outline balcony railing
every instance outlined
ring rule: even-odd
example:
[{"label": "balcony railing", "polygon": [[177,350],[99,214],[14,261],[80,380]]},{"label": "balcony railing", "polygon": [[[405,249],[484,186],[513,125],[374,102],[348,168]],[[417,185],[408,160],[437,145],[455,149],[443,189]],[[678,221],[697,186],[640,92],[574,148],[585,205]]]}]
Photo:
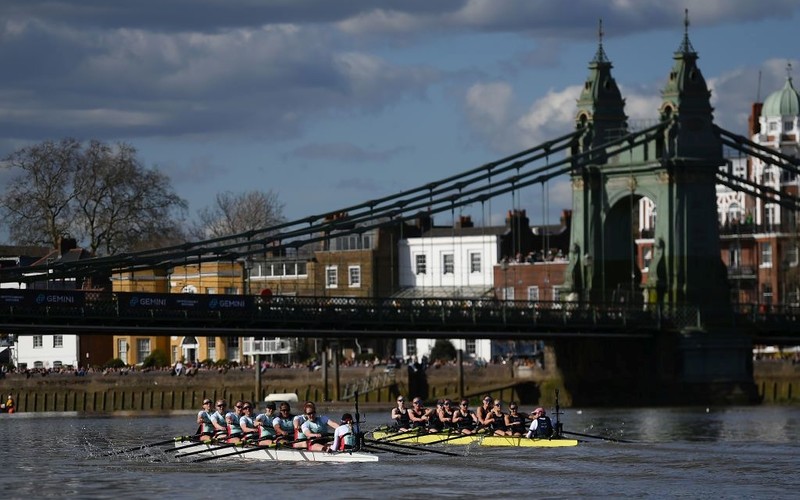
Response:
[{"label": "balcony railing", "polygon": [[252,337],[243,339],[243,355],[273,354],[292,354],[297,352],[297,343],[295,339],[290,338],[257,339]]}]

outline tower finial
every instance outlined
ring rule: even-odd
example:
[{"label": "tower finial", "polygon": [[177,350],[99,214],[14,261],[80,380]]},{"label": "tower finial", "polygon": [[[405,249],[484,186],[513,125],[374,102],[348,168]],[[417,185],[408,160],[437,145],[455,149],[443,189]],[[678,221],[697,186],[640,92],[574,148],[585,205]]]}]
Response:
[{"label": "tower finial", "polygon": [[787,78],[790,82],[792,79],[792,65],[790,61],[787,61],[787,65],[786,70],[787,74]]},{"label": "tower finial", "polygon": [[688,8],[685,9],[684,30],[684,35],[683,40],[678,52],[686,53],[686,54],[695,52],[693,47],[689,39],[688,31],[690,22],[689,21]]},{"label": "tower finial", "polygon": [[602,24],[602,19],[599,19],[598,36],[598,48],[596,53],[592,62],[595,63],[604,63],[609,61],[604,51],[603,46],[603,38],[604,34]]}]

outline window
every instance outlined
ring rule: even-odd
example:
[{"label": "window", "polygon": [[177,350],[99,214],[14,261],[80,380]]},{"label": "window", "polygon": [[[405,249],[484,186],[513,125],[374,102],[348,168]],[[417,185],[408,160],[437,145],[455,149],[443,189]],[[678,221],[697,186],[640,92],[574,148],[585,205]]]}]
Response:
[{"label": "window", "polygon": [[778,124],[775,122],[770,122],[768,125],[769,132],[770,131],[776,131],[778,127]]},{"label": "window", "polygon": [[475,253],[470,253],[470,273],[481,273],[481,254],[477,252],[473,252]]},{"label": "window", "polygon": [[216,337],[206,337],[207,355],[207,359],[217,361],[216,344]]},{"label": "window", "polygon": [[151,354],[150,341],[149,337],[144,339],[137,339],[137,357],[136,359],[137,363],[141,363]]},{"label": "window", "polygon": [[737,247],[732,247],[728,249],[729,267],[734,269],[738,269],[741,265],[741,248]]},{"label": "window", "polygon": [[443,259],[442,264],[443,274],[454,274],[454,254],[443,254]]},{"label": "window", "polygon": [[44,367],[44,363],[41,361],[35,361],[34,364],[34,368],[37,369],[43,369]]},{"label": "window", "polygon": [[797,267],[798,263],[798,248],[796,244],[789,243],[786,250],[786,255],[785,259],[791,267]]},{"label": "window", "polygon": [[767,224],[773,225],[777,224],[778,212],[776,205],[772,204],[766,204],[765,207],[765,216]]},{"label": "window", "polygon": [[761,258],[760,267],[772,267],[772,247],[771,243],[766,242],[760,244]]},{"label": "window", "polygon": [[351,266],[348,268],[349,280],[349,286],[354,288],[361,287],[361,270],[360,266]]},{"label": "window", "polygon": [[63,336],[61,335],[53,335],[53,348],[63,348]]},{"label": "window", "polygon": [[416,339],[406,339],[405,344],[406,342],[406,355],[409,356],[415,356],[417,353]]},{"label": "window", "polygon": [[528,300],[532,302],[537,302],[540,300],[540,296],[539,287],[537,286],[531,286],[529,287],[528,288]]},{"label": "window", "polygon": [[326,274],[326,288],[338,288],[338,268],[335,266],[327,266],[325,270]]},{"label": "window", "polygon": [[415,274],[419,275],[420,274],[426,274],[427,270],[426,269],[426,258],[425,254],[417,254],[415,258],[416,269]]},{"label": "window", "polygon": [[793,130],[794,126],[792,121],[785,121],[784,124],[784,132],[789,132]]},{"label": "window", "polygon": [[224,290],[224,294],[228,294],[230,295],[237,294],[239,289],[236,287],[225,287]]},{"label": "window", "polygon": [[652,249],[653,248],[649,247],[645,250],[643,257],[643,268],[645,269],[649,269],[651,261],[652,261]]},{"label": "window", "polygon": [[174,365],[178,360],[178,348],[175,344],[172,347],[171,357],[171,361]]},{"label": "window", "polygon": [[128,354],[127,352],[128,348],[127,339],[118,339],[117,342],[118,356],[121,361],[127,365],[128,363]]},{"label": "window", "polygon": [[553,297],[551,301],[556,302],[560,301],[561,288],[559,287],[553,287],[552,290]]},{"label": "window", "polygon": [[43,346],[43,336],[41,335],[34,335],[33,338],[33,348],[42,348]]},{"label": "window", "polygon": [[772,305],[773,297],[772,288],[770,284],[762,284],[762,303],[767,306]]},{"label": "window", "polygon": [[238,360],[239,356],[239,337],[227,337],[227,350],[226,357],[230,360]]},{"label": "window", "polygon": [[467,354],[472,356],[476,355],[476,340],[474,339],[467,339],[465,342],[465,350]]}]

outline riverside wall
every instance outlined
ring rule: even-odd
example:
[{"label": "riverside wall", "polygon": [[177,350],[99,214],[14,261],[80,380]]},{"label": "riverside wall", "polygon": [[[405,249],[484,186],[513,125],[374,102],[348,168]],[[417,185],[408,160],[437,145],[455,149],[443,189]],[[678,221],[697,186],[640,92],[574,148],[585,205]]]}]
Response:
[{"label": "riverside wall", "polygon": [[[251,369],[227,373],[201,372],[196,377],[172,376],[164,372],[121,374],[91,374],[85,377],[64,374],[34,375],[28,378],[20,374],[11,374],[0,380],[0,392],[3,403],[9,394],[14,398],[17,412],[74,412],[103,413],[119,411],[141,411],[152,412],[199,409],[204,398],[216,399],[261,401],[270,393],[296,393],[300,401],[308,400],[322,402],[325,394],[320,372],[309,373],[304,370],[283,369],[266,372],[262,379],[260,394],[256,394],[255,374]],[[563,385],[557,375],[529,369],[514,369],[500,364],[481,369],[471,368],[465,371],[464,392],[476,405],[484,392],[507,402],[516,401],[523,405],[555,405],[553,393]],[[786,362],[755,362],[755,379],[762,404],[800,404],[800,365]],[[429,373],[428,400],[459,397],[459,383],[455,366]],[[392,384],[359,393],[360,403],[393,405],[397,394],[407,395],[408,380],[403,370],[399,370]],[[340,379],[340,394],[369,377],[375,371],[367,369],[341,370]],[[561,406],[571,406],[569,395],[562,390]],[[333,382],[329,380],[328,395],[336,394]]]}]

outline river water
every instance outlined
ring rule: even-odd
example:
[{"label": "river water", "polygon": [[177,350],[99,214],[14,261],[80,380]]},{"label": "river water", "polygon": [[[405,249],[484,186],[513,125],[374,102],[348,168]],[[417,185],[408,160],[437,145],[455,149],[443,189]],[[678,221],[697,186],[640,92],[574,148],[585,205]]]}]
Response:
[{"label": "river water", "polygon": [[[736,407],[732,408],[606,409],[566,409],[562,419],[566,431],[630,441],[626,443],[587,439],[574,448],[526,449],[451,446],[443,449],[460,454],[456,457],[425,453],[413,457],[382,452],[378,463],[349,464],[232,462],[184,463],[156,450],[151,456],[134,453],[106,456],[109,452],[195,432],[194,415],[186,412],[165,416],[118,415],[109,417],[69,414],[21,414],[0,416],[0,445],[3,451],[0,473],[3,498],[217,498],[263,498],[268,496],[320,498],[452,498],[468,496],[533,498],[596,497],[797,498],[800,481],[800,407]],[[367,413],[365,431],[387,422],[386,413]]]}]

